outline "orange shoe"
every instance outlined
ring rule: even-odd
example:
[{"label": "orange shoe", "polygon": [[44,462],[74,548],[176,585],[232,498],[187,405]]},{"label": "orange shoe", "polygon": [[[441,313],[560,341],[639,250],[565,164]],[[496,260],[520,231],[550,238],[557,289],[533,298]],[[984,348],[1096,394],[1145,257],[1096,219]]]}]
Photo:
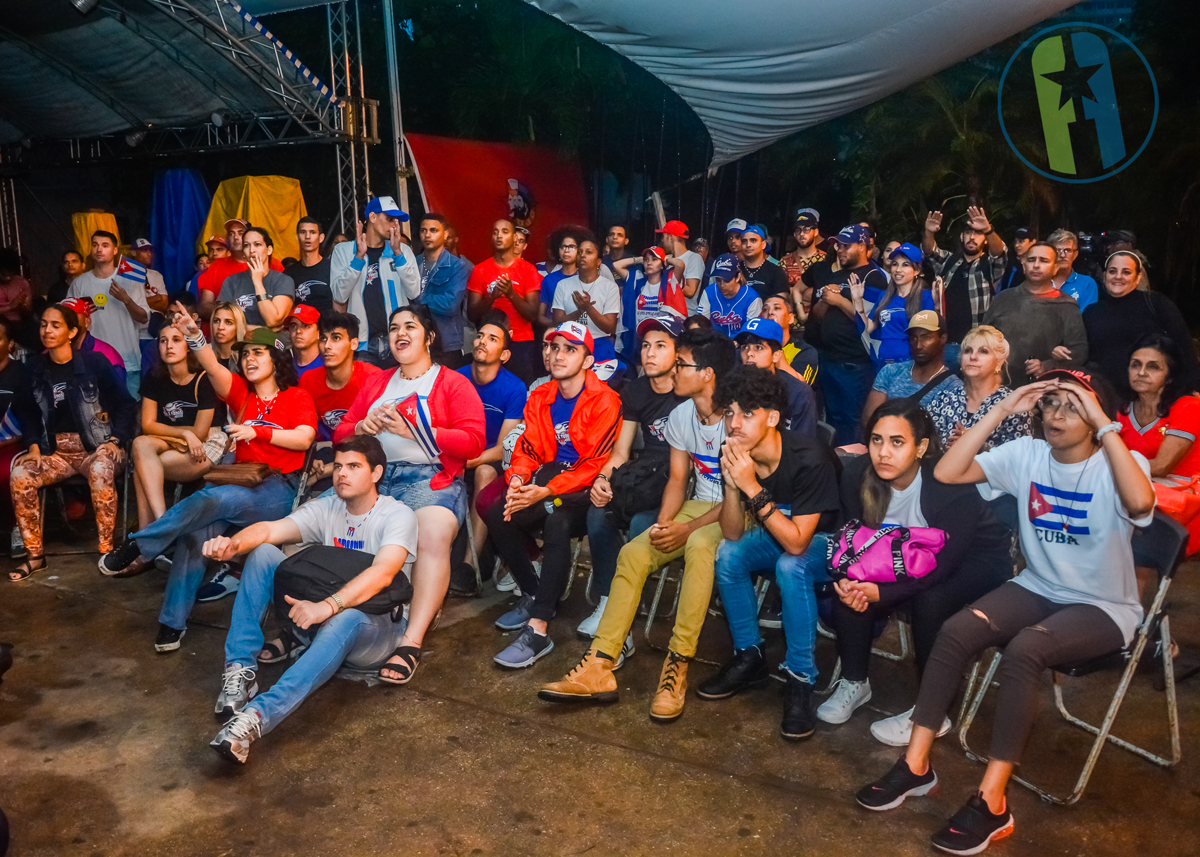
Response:
[{"label": "orange shoe", "polygon": [[613,674],[614,662],[610,657],[602,656],[595,650],[589,650],[579,664],[560,681],[544,685],[538,693],[539,699],[555,702],[615,702],[618,698],[618,686]]},{"label": "orange shoe", "polygon": [[669,650],[661,672],[657,691],[652,702],[650,713],[651,718],[660,721],[670,721],[680,717],[684,707],[687,682],[688,658]]}]

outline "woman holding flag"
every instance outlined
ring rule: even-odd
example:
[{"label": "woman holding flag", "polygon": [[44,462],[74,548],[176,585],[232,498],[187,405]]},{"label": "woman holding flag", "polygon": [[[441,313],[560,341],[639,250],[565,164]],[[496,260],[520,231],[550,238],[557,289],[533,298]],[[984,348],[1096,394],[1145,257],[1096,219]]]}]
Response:
[{"label": "woman holding flag", "polygon": [[410,304],[394,311],[389,320],[389,348],[399,366],[371,378],[359,393],[335,434],[335,443],[352,434],[369,434],[381,440],[389,463],[378,489],[414,509],[418,523],[418,544],[412,575],[413,593],[407,629],[390,662],[380,670],[380,679],[390,684],[407,684],[419,665],[424,636],[439,611],[448,588],[450,576],[450,551],[467,510],[467,494],[463,476],[466,461],[479,456],[485,447],[484,407],[470,380],[433,362],[430,352],[437,333],[428,308]]}]

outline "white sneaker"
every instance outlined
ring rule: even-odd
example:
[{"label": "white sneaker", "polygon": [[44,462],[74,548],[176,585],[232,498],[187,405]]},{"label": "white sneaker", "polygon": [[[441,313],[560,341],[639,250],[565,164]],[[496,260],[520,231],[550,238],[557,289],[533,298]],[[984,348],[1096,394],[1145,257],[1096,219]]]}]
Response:
[{"label": "white sneaker", "polygon": [[841,677],[829,698],[817,710],[817,716],[821,721],[832,724],[841,724],[846,722],[857,708],[869,701],[872,695],[869,681],[859,682],[853,682]]},{"label": "white sneaker", "polygon": [[[895,747],[906,747],[910,741],[912,729],[912,718],[915,708],[911,708],[906,711],[891,717],[873,723],[870,728],[870,732],[875,739],[884,744]],[[950,732],[952,725],[950,719],[946,717],[936,736],[941,737]]]},{"label": "white sneaker", "polygon": [[504,574],[497,579],[496,584],[497,590],[503,592],[512,592],[517,586],[516,582],[509,570],[505,568]]},{"label": "white sneaker", "polygon": [[598,626],[607,604],[608,596],[601,596],[598,604],[593,613],[579,624],[576,630],[581,637],[587,638],[591,638],[595,636],[598,630]]},{"label": "white sneaker", "polygon": [[237,713],[220,731],[210,744],[218,754],[233,762],[244,764],[247,760],[250,744],[262,735],[262,723],[259,715],[254,709],[246,709]]},{"label": "white sneaker", "polygon": [[622,650],[615,663],[613,669],[614,671],[622,667],[627,657],[632,656],[636,651],[632,632],[631,631],[623,645]]}]

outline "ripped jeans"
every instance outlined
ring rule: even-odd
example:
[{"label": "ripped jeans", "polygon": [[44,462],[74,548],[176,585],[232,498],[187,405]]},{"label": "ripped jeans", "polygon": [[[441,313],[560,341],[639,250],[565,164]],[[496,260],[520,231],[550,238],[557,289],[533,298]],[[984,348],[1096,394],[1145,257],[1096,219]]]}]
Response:
[{"label": "ripped jeans", "polygon": [[1017,764],[1039,712],[1042,673],[1051,666],[1101,656],[1124,646],[1123,632],[1103,610],[1093,605],[1055,603],[1010,580],[945,620],[926,665],[912,722],[937,731],[947,715],[970,660],[992,646],[1004,646],[1004,655],[998,670],[999,689],[989,759]]}]

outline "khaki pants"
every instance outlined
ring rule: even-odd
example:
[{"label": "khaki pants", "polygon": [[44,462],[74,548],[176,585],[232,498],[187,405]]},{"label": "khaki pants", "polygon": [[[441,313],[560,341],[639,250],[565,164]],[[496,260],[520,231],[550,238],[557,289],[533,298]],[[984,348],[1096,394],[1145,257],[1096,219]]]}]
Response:
[{"label": "khaki pants", "polygon": [[[692,532],[683,547],[671,553],[664,553],[651,546],[648,532],[641,534],[621,549],[607,604],[593,643],[595,649],[615,657],[621,650],[634,620],[646,580],[657,569],[682,556],[686,560],[673,633],[669,646],[670,650],[687,657],[694,656],[711,596],[716,552],[722,537],[718,523],[714,522]],[[690,521],[700,517],[719,504],[692,500],[684,503],[674,521]]]}]

